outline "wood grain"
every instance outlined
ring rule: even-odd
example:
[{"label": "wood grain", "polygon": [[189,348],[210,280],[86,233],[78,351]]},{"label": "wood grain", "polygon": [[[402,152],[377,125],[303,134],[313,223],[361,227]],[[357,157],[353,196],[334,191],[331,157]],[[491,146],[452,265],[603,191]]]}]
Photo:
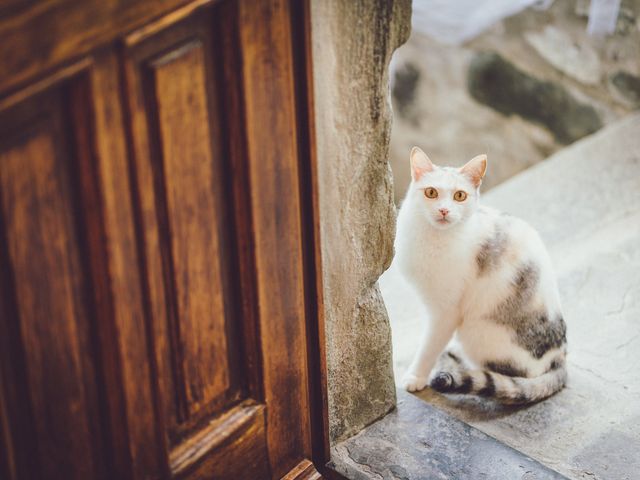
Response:
[{"label": "wood grain", "polygon": [[[16,454],[13,440],[11,437],[9,413],[7,403],[3,394],[0,394],[0,478],[5,478],[9,480],[17,480]],[[5,392],[6,388],[2,370],[0,368],[0,392]]]},{"label": "wood grain", "polygon": [[311,461],[306,459],[301,461],[298,465],[289,471],[286,475],[282,477],[282,480],[318,480],[323,478],[317,470]]},{"label": "wood grain", "polygon": [[[4,231],[7,246],[8,262],[15,287],[15,317],[6,321],[19,321],[20,336],[11,340],[23,345],[26,368],[24,381],[28,385],[29,396],[21,400],[30,405],[36,443],[32,455],[39,459],[41,478],[104,478],[104,466],[99,455],[104,438],[101,430],[96,381],[96,359],[91,350],[93,307],[89,293],[90,281],[82,260],[84,247],[79,230],[82,219],[76,207],[78,192],[74,187],[75,153],[65,134],[69,121],[62,89],[55,89],[5,113],[0,151],[0,191]],[[10,132],[18,123],[21,135]]]},{"label": "wood grain", "polygon": [[108,286],[111,303],[111,320],[101,322],[100,340],[104,358],[104,369],[112,440],[114,448],[113,476],[117,478],[143,478],[147,475],[166,476],[169,471],[159,401],[154,381],[156,368],[153,358],[153,349],[145,318],[145,307],[141,290],[141,274],[144,270],[137,248],[136,220],[129,169],[125,117],[120,96],[122,88],[117,54],[107,50],[96,56],[91,78],[95,125],[96,168],[100,186],[104,232],[103,252],[93,256],[106,257]]},{"label": "wood grain", "polygon": [[292,34],[298,41],[293,42],[293,56],[295,72],[297,121],[299,134],[299,160],[303,234],[305,281],[305,301],[306,305],[308,353],[313,460],[322,469],[330,460],[330,435],[329,431],[327,382],[325,322],[324,313],[322,258],[320,232],[320,213],[314,105],[313,64],[311,38],[311,16],[309,0],[293,2],[291,20]]},{"label": "wood grain", "polygon": [[[247,479],[251,474],[264,477],[267,460],[265,444],[260,441],[260,437],[248,438],[249,432],[261,431],[264,427],[264,406],[255,404],[250,401],[246,401],[241,404],[225,412],[174,450],[171,456],[171,463],[173,475],[182,476],[194,468],[211,476],[215,470],[217,478],[235,478],[239,475]],[[229,457],[238,456],[237,450],[242,450],[247,447],[242,444],[251,441],[253,453],[240,464],[235,467]],[[203,462],[210,465],[199,466],[198,462]]]},{"label": "wood grain", "polygon": [[[112,2],[100,0],[85,0],[81,2],[70,0],[51,0],[46,2],[24,2],[24,7],[12,9],[9,15],[0,15],[0,91],[7,91],[26,81],[63,63],[77,58],[114,41],[120,37],[162,15],[190,2],[186,0],[131,0],[124,2]],[[200,6],[207,2],[199,1],[196,6]]]},{"label": "wood grain", "polygon": [[12,479],[88,478],[97,479],[321,478],[310,459],[324,461],[326,405],[322,384],[325,378],[319,304],[316,188],[314,183],[307,56],[308,26],[304,4],[278,0],[137,0],[123,2],[53,0],[49,2],[13,2],[0,7],[0,305],[0,476]]},{"label": "wood grain", "polygon": [[223,90],[220,100],[220,117],[224,119],[220,124],[222,138],[228,139],[223,144],[223,157],[227,159],[226,166],[226,174],[229,181],[227,195],[233,203],[233,214],[229,220],[235,231],[233,242],[238,260],[236,282],[241,293],[236,300],[239,304],[243,327],[241,332],[243,348],[242,359],[245,369],[248,396],[259,402],[264,402],[264,385],[262,379],[262,357],[258,314],[253,217],[251,206],[251,188],[248,175],[249,167],[248,162],[244,110],[244,96],[242,88],[242,59],[240,54],[238,8],[237,2],[227,2],[220,5],[219,17],[223,20],[219,23],[219,36],[216,41],[220,44],[220,55],[217,60],[216,78]]},{"label": "wood grain", "polygon": [[[39,460],[34,453],[30,439],[35,438],[35,428],[31,411],[31,402],[27,401],[29,394],[28,387],[24,379],[26,375],[24,344],[21,340],[22,336],[19,319],[14,277],[10,265],[10,260],[4,216],[0,214],[0,263],[3,267],[0,273],[0,368],[1,372],[0,394],[3,411],[2,421],[4,449],[2,454],[3,460],[2,464],[5,469],[4,476],[35,478],[39,473],[40,467]],[[5,126],[2,131],[11,137],[11,130]],[[3,211],[2,198],[0,194],[0,211]]]},{"label": "wood grain", "polygon": [[175,284],[181,346],[181,358],[187,406],[191,415],[230,388],[230,370],[225,323],[233,320],[225,315],[225,284],[221,261],[227,253],[222,250],[220,235],[224,230],[219,213],[225,211],[219,194],[220,186],[216,166],[211,146],[211,123],[218,119],[211,119],[208,114],[203,45],[194,41],[154,61],[155,92],[159,100],[157,106],[165,182]]},{"label": "wood grain", "polygon": [[132,47],[127,53],[127,82],[131,92],[130,103],[135,172],[137,183],[148,296],[150,305],[161,395],[171,445],[175,446],[211,415],[240,400],[246,382],[242,359],[239,333],[242,323],[236,302],[238,286],[234,272],[238,267],[233,240],[235,235],[230,217],[231,208],[224,179],[227,169],[219,121],[219,94],[213,63],[217,56],[213,22],[209,15],[182,21]]},{"label": "wood grain", "polygon": [[269,455],[274,468],[274,476],[281,477],[311,453],[305,311],[300,197],[298,179],[298,160],[294,80],[291,53],[290,11],[288,2],[265,2],[253,0],[242,0],[240,4],[240,37],[244,85],[245,118],[251,199],[253,217],[257,283],[263,363],[265,400],[269,408],[268,419]]}]

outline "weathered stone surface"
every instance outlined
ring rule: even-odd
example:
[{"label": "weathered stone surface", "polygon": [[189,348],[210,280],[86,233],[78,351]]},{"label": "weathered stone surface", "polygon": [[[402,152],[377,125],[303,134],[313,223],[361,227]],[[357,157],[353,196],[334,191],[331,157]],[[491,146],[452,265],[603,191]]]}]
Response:
[{"label": "weathered stone surface", "polygon": [[[548,160],[500,185],[483,196],[482,202],[527,220],[539,231],[550,252],[558,280],[564,316],[567,323],[569,383],[565,389],[549,399],[526,408],[502,408],[474,398],[446,397],[427,390],[420,393],[420,397],[573,479],[637,479],[640,463],[640,280],[640,114],[613,124],[557,153]],[[393,265],[379,280],[392,323],[396,378],[400,378],[410,363],[427,313]]]},{"label": "weathered stone surface", "polygon": [[634,31],[638,31],[637,23],[638,13],[638,0],[626,0],[621,6],[616,24],[615,34],[627,35]]},{"label": "weathered stone surface", "polygon": [[494,52],[483,52],[476,55],[470,63],[468,77],[468,86],[471,96],[478,101],[506,115],[516,114],[526,119],[545,126],[554,135],[558,142],[568,144],[598,130],[603,124],[596,110],[590,105],[580,103],[561,85],[536,78],[515,67],[513,64]]},{"label": "weathered stone surface", "polygon": [[408,38],[410,27],[410,0],[361,0],[345,2],[340,0],[311,0],[315,118],[317,142],[321,236],[328,372],[328,388],[331,436],[333,440],[349,436],[388,412],[395,404],[395,390],[392,373],[390,326],[377,283],[378,276],[388,267],[392,256],[395,219],[388,154],[391,116],[389,103],[388,66],[392,52]]},{"label": "weathered stone surface", "polygon": [[610,78],[611,83],[617,93],[621,96],[623,100],[635,108],[640,107],[640,77],[631,74],[623,71],[617,71]]},{"label": "weathered stone surface", "polygon": [[564,477],[526,456],[410,395],[402,390],[399,394],[398,409],[355,436],[334,446],[331,466],[348,478],[356,480],[380,479],[387,480],[417,480],[440,479],[473,480],[483,479],[502,480],[560,480]]},{"label": "weathered stone surface", "polygon": [[412,121],[416,121],[415,115],[411,115],[411,111],[417,96],[417,87],[420,76],[420,71],[416,66],[411,63],[406,63],[396,71],[392,92],[398,114]]},{"label": "weathered stone surface", "polygon": [[539,31],[533,31],[525,33],[525,39],[540,55],[558,70],[587,85],[596,85],[600,80],[602,73],[599,58],[595,50],[587,43],[578,43],[566,32],[550,25]]}]

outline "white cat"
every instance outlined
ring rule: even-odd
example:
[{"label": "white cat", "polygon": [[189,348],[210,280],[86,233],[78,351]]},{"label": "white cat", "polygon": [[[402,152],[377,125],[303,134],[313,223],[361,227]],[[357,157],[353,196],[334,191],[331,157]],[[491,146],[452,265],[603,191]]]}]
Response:
[{"label": "white cat", "polygon": [[[426,333],[402,384],[409,391],[421,390],[428,384],[437,391],[451,393],[468,393],[494,398],[504,403],[527,403],[543,399],[562,389],[566,381],[566,328],[562,315],[556,281],[549,256],[537,232],[522,220],[479,205],[479,188],[487,166],[486,155],[476,156],[460,169],[435,166],[419,148],[414,147],[410,155],[412,180],[399,213],[395,248],[397,265],[429,310],[430,320]],[[455,335],[461,350],[456,352],[445,348]]]}]

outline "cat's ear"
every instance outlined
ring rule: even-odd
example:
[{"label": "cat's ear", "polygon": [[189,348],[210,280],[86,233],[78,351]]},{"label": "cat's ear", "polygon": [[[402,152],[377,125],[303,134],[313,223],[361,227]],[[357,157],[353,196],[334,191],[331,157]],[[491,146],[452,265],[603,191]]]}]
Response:
[{"label": "cat's ear", "polygon": [[487,155],[483,154],[477,156],[472,159],[458,170],[465,175],[471,180],[475,187],[479,187],[485,174],[487,166]]},{"label": "cat's ear", "polygon": [[425,153],[419,148],[414,146],[411,151],[410,156],[411,170],[411,174],[414,181],[416,181],[422,177],[426,173],[430,172],[434,170],[434,165]]}]

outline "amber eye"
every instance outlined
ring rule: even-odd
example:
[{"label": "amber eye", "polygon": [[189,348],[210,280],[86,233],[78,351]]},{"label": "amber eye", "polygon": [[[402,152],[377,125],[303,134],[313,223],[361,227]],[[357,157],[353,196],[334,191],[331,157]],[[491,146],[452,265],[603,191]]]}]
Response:
[{"label": "amber eye", "polygon": [[456,191],[454,194],[453,199],[459,202],[460,202],[464,201],[467,197],[467,193],[463,191]]},{"label": "amber eye", "polygon": [[437,198],[438,194],[437,190],[436,189],[432,187],[429,187],[424,190],[425,197],[432,199]]}]

